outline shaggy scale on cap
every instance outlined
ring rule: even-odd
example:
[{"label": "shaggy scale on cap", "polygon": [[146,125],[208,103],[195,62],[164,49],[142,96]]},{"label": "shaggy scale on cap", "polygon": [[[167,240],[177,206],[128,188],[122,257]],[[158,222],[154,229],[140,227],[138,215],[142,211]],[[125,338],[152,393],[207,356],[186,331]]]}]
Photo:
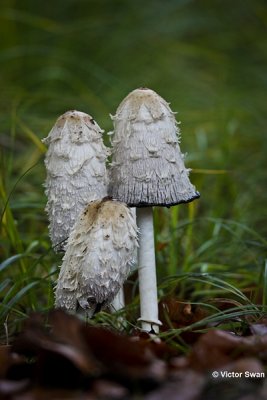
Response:
[{"label": "shaggy scale on cap", "polygon": [[79,306],[90,311],[94,311],[98,305],[103,306],[111,302],[121,287],[128,275],[132,263],[134,259],[135,251],[137,244],[137,228],[130,209],[125,204],[108,199],[93,201],[86,207],[73,229],[68,240],[66,250],[60,272],[56,289],[56,307],[64,308],[71,311],[75,311]]},{"label": "shaggy scale on cap", "polygon": [[184,167],[184,157],[181,153],[178,141],[179,130],[176,123],[174,115],[166,101],[153,91],[142,87],[131,92],[120,104],[114,117],[114,135],[112,141],[112,160],[110,171],[109,195],[134,207],[151,206],[171,206],[181,203],[189,202],[199,197],[199,194],[189,180],[189,170]]},{"label": "shaggy scale on cap", "polygon": [[108,154],[108,150],[104,145],[102,139],[102,131],[92,117],[82,112],[74,111],[68,111],[59,118],[49,134],[50,135],[42,141],[49,146],[45,159],[45,164],[47,171],[47,176],[45,184],[48,200],[46,208],[50,220],[49,230],[52,243],[58,251],[64,249],[64,240],[68,239],[69,233],[81,211],[89,201],[105,197],[107,194],[107,176],[105,162]]}]

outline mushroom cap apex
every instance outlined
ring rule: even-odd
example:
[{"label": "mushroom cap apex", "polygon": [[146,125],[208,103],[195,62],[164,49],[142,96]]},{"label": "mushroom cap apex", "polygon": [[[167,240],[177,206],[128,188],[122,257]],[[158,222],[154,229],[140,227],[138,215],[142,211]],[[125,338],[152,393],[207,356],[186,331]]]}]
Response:
[{"label": "mushroom cap apex", "polygon": [[165,100],[157,93],[153,90],[149,88],[143,87],[139,88],[138,88],[132,91],[125,97],[124,101],[127,100],[140,99],[140,101],[147,101],[151,98],[157,98],[163,100],[165,103]]},{"label": "mushroom cap apex", "polygon": [[66,119],[89,119],[90,122],[94,121],[92,116],[91,116],[88,114],[81,111],[74,110],[71,110],[67,111],[59,117],[57,121],[63,120]]}]

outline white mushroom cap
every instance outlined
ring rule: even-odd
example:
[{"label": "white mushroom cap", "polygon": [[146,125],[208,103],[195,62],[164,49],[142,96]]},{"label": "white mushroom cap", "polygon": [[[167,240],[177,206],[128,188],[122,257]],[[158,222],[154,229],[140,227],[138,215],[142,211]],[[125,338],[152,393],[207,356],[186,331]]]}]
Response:
[{"label": "white mushroom cap", "polygon": [[179,145],[179,130],[174,115],[167,102],[151,89],[141,88],[131,92],[120,104],[114,117],[114,135],[112,141],[113,148],[112,153],[112,161],[110,169],[109,195],[132,206],[138,207],[155,205],[168,206],[191,201],[200,196],[189,180],[189,170],[185,168],[182,154]]},{"label": "white mushroom cap", "polygon": [[128,274],[135,255],[135,251],[137,244],[137,227],[131,211],[125,204],[105,198],[107,199],[94,201],[89,204],[82,213],[71,233],[68,241],[56,288],[56,307],[59,307],[75,311],[79,306],[90,311],[95,309],[97,305],[103,306],[111,302],[120,289]]},{"label": "white mushroom cap", "polygon": [[103,143],[101,129],[92,117],[82,112],[74,111],[68,111],[59,118],[46,139],[42,141],[49,146],[45,159],[45,164],[47,171],[47,176],[45,184],[48,199],[46,210],[48,213],[50,223],[49,227],[50,235],[53,244],[58,251],[64,248],[64,240],[68,238],[70,230],[82,210],[89,201],[101,198],[107,195],[107,176],[105,162],[109,152]]}]

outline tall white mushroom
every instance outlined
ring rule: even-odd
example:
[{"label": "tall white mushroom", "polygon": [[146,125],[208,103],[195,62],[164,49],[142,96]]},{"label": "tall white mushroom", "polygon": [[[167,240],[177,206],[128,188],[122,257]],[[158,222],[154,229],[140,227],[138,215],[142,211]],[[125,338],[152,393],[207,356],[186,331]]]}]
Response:
[{"label": "tall white mushroom", "polygon": [[124,202],[130,206],[137,207],[137,224],[140,230],[139,251],[139,278],[142,328],[147,331],[153,330],[158,333],[158,328],[161,323],[158,319],[157,289],[156,278],[153,223],[153,211],[152,206],[164,206],[169,207],[181,203],[189,202],[199,197],[199,194],[189,180],[189,170],[185,168],[179,145],[179,131],[174,114],[171,110],[168,103],[156,93],[150,89],[143,88],[132,91],[119,106],[114,117],[114,135],[112,141],[112,162],[110,168],[110,174],[109,193],[113,198]]},{"label": "tall white mushroom", "polygon": [[130,209],[124,204],[107,198],[89,203],[74,226],[67,243],[66,252],[64,256],[56,289],[56,306],[74,312],[80,307],[87,312],[89,316],[112,301],[127,278],[134,256],[137,243],[137,228]]},{"label": "tall white mushroom", "polygon": [[91,116],[82,112],[76,111],[68,111],[59,118],[47,137],[42,141],[49,146],[46,154],[45,161],[47,172],[47,176],[45,184],[48,200],[46,208],[49,218],[50,223],[49,228],[51,240],[54,246],[56,251],[64,250],[65,240],[68,238],[70,231],[83,208],[87,205],[89,201],[104,198],[107,194],[107,178],[105,161],[109,153],[107,148],[103,144],[101,129]]}]

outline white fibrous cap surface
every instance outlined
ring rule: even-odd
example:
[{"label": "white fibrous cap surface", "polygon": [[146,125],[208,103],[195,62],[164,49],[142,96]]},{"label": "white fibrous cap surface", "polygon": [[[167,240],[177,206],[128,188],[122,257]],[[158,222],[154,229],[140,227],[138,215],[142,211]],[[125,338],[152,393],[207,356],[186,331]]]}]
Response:
[{"label": "white fibrous cap surface", "polygon": [[75,225],[70,235],[61,267],[56,289],[56,307],[60,307],[74,312],[79,306],[85,309],[95,308],[96,304],[105,305],[111,302],[127,277],[132,263],[134,259],[135,251],[137,244],[137,227],[131,211],[125,204],[116,201],[103,199],[91,202],[84,210]]},{"label": "white fibrous cap surface", "polygon": [[89,201],[95,200],[106,196],[107,192],[107,175],[105,163],[109,153],[107,148],[103,144],[101,129],[91,116],[82,112],[74,111],[68,111],[59,118],[47,137],[43,142],[48,145],[48,149],[45,159],[45,164],[47,171],[47,176],[45,184],[46,192],[48,199],[46,210],[48,213],[50,225],[49,230],[52,243],[56,250],[61,250],[64,246],[64,240],[68,238],[69,233],[81,211]]},{"label": "white fibrous cap surface", "polygon": [[171,110],[168,103],[156,93],[149,89],[136,89],[127,96],[119,106],[113,119],[114,123],[114,131],[112,139],[112,162],[110,168],[109,195],[132,206],[142,206],[156,205],[169,206],[184,202],[188,202],[200,196],[189,180],[189,170],[185,167],[183,157],[179,145],[179,131],[174,114]]}]

